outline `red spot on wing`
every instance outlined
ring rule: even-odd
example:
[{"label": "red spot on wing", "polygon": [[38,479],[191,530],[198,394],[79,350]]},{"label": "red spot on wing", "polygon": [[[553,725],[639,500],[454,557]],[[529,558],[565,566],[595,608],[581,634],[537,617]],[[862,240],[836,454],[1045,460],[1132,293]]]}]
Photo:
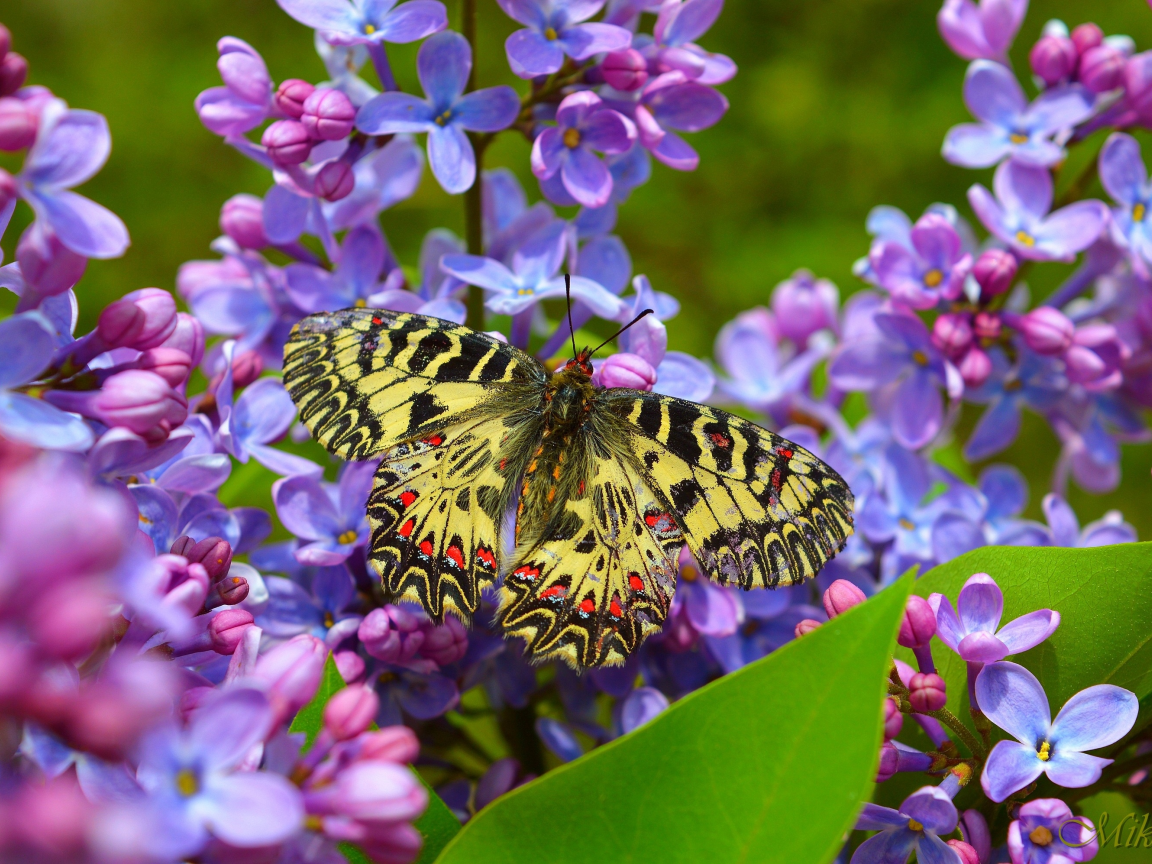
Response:
[{"label": "red spot on wing", "polygon": [[539,568],[529,565],[524,565],[513,571],[512,575],[528,581],[533,582],[539,577],[540,573]]},{"label": "red spot on wing", "polygon": [[410,518],[400,528],[398,532],[401,537],[408,538],[411,534],[414,528],[415,520]]},{"label": "red spot on wing", "polygon": [[448,559],[457,567],[462,570],[465,568],[465,562],[463,557],[462,550],[458,547],[453,545],[448,547],[445,553],[447,559]]},{"label": "red spot on wing", "polygon": [[617,596],[614,596],[609,605],[609,612],[611,616],[618,618],[623,615],[623,611],[619,604]]},{"label": "red spot on wing", "polygon": [[659,537],[664,538],[679,534],[679,528],[669,513],[664,513],[653,511],[645,515],[645,522],[650,529]]},{"label": "red spot on wing", "polygon": [[496,566],[496,562],[493,554],[491,550],[483,546],[477,547],[476,556],[483,565],[492,570],[495,570]]},{"label": "red spot on wing", "polygon": [[399,500],[404,508],[409,507],[418,497],[414,491],[410,490],[406,490],[401,493]]},{"label": "red spot on wing", "polygon": [[371,320],[372,324],[379,325],[383,323],[382,319],[378,316],[373,316]]},{"label": "red spot on wing", "polygon": [[420,544],[419,549],[422,554],[426,556],[431,557],[433,553],[433,547],[430,541],[426,540]]},{"label": "red spot on wing", "polygon": [[633,591],[640,592],[644,592],[644,583],[638,574],[633,572],[629,574],[629,583],[630,587]]},{"label": "red spot on wing", "polygon": [[779,448],[777,452],[783,456],[787,459],[791,459],[794,455],[794,451],[789,448]]},{"label": "red spot on wing", "polygon": [[773,470],[771,477],[771,482],[774,489],[778,492],[781,490],[782,484],[782,473],[779,468]]},{"label": "red spot on wing", "polygon": [[562,585],[554,585],[547,588],[539,594],[541,599],[564,599],[567,594],[567,587]]},{"label": "red spot on wing", "polygon": [[594,611],[595,607],[594,601],[590,598],[585,598],[581,603],[579,607],[580,612],[586,615],[590,614]]},{"label": "red spot on wing", "polygon": [[727,448],[731,446],[731,439],[719,432],[708,433],[708,436],[716,447]]},{"label": "red spot on wing", "polygon": [[444,438],[441,435],[437,434],[421,439],[421,442],[433,447],[438,447],[444,442]]}]

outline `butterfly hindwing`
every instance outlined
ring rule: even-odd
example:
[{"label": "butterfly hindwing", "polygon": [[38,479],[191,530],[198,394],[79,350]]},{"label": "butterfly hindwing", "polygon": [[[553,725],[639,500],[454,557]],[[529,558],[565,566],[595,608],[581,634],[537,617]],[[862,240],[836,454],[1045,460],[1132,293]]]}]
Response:
[{"label": "butterfly hindwing", "polygon": [[853,494],[837,473],[811,453],[756,425],[721,410],[657,394],[622,390],[608,391],[608,410],[628,424],[630,447],[647,480],[669,506],[695,556],[710,576],[721,584],[734,584],[746,589],[794,584],[814,576],[842,547],[852,531]]},{"label": "butterfly hindwing", "polygon": [[[567,462],[583,474],[557,506],[563,507],[548,523],[548,532],[531,546],[521,546],[504,579],[500,620],[506,634],[525,638],[532,659],[559,657],[576,666],[619,665],[651,633],[664,624],[675,588],[678,554],[683,541],[679,528],[626,455],[611,452],[602,441],[583,436],[569,445],[571,449],[588,448],[587,459],[576,453]],[[532,519],[538,514],[524,509],[519,519]]]},{"label": "butterfly hindwing", "polygon": [[498,400],[503,404],[538,404],[546,379],[546,371],[532,357],[491,337],[444,320],[421,315],[366,309],[348,309],[306,317],[295,327],[285,348],[284,381],[305,425],[330,452],[349,460],[371,459],[405,441],[413,441],[481,414]]}]

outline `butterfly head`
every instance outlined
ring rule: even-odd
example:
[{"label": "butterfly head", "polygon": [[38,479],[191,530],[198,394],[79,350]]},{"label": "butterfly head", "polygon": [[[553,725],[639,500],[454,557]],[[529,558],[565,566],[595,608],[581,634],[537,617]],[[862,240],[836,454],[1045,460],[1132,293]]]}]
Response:
[{"label": "butterfly head", "polygon": [[593,374],[594,370],[590,360],[591,352],[586,348],[581,351],[577,352],[576,356],[565,364],[564,370],[568,372],[576,372],[584,375],[590,378]]}]

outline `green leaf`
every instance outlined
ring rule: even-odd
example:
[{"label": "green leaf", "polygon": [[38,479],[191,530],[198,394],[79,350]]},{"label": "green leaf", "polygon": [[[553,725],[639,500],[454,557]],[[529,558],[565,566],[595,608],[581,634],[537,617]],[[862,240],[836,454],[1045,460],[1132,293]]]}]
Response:
[{"label": "green leaf", "polygon": [[[431,864],[462,826],[448,807],[418,772],[412,771],[427,791],[429,800],[427,810],[414,824],[424,839],[424,844],[416,864]],[[306,748],[311,747],[323,725],[323,711],[331,697],[346,686],[331,654],[328,655],[320,687],[312,700],[302,708],[293,721],[289,731],[295,733],[307,733]],[[369,860],[360,850],[350,844],[341,844],[341,850],[347,860],[356,864],[368,864]]]},{"label": "green leaf", "polygon": [[895,633],[912,581],[908,576],[879,595],[766,658],[684,697],[646,726],[503,796],[470,821],[438,860],[440,864],[517,864],[521,862],[790,862],[832,861],[872,787],[881,736],[881,700]]},{"label": "green leaf", "polygon": [[[935,591],[944,594],[955,604],[960,588],[971,575],[984,571],[997,581],[1005,596],[1002,623],[1043,607],[1059,611],[1062,621],[1053,635],[1034,649],[1008,658],[1029,668],[1044,685],[1054,715],[1073,694],[1094,684],[1109,683],[1129,689],[1142,701],[1135,729],[1141,728],[1152,715],[1152,542],[1087,549],[1040,547],[983,547],[933,569],[915,584],[915,592],[926,597]],[[968,718],[966,667],[959,657],[934,638],[933,653],[939,674],[947,681],[949,707],[962,718]],[[900,648],[897,655],[914,666],[911,652]]]}]

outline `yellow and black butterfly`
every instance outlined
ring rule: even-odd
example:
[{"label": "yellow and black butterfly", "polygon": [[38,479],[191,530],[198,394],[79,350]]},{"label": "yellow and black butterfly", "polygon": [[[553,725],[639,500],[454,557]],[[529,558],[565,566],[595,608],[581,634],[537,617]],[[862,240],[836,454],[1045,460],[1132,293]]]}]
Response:
[{"label": "yellow and black butterfly", "polygon": [[[354,308],[309,316],[296,325],[285,348],[284,382],[308,428],[329,451],[347,460],[381,460],[366,510],[373,530],[368,556],[393,596],[418,601],[437,622],[448,612],[468,621],[480,604],[481,589],[504,574],[498,622],[507,635],[523,637],[532,658],[561,657],[576,666],[619,665],[666,617],[676,587],[678,554],[685,542],[711,579],[744,588],[792,585],[812,576],[841,549],[852,530],[853,495],[839,475],[811,453],[750,422],[715,408],[644,391],[594,387],[587,348],[553,374],[532,356],[485,334],[439,319],[415,314]],[[506,555],[502,526],[518,491],[512,554]]]}]

